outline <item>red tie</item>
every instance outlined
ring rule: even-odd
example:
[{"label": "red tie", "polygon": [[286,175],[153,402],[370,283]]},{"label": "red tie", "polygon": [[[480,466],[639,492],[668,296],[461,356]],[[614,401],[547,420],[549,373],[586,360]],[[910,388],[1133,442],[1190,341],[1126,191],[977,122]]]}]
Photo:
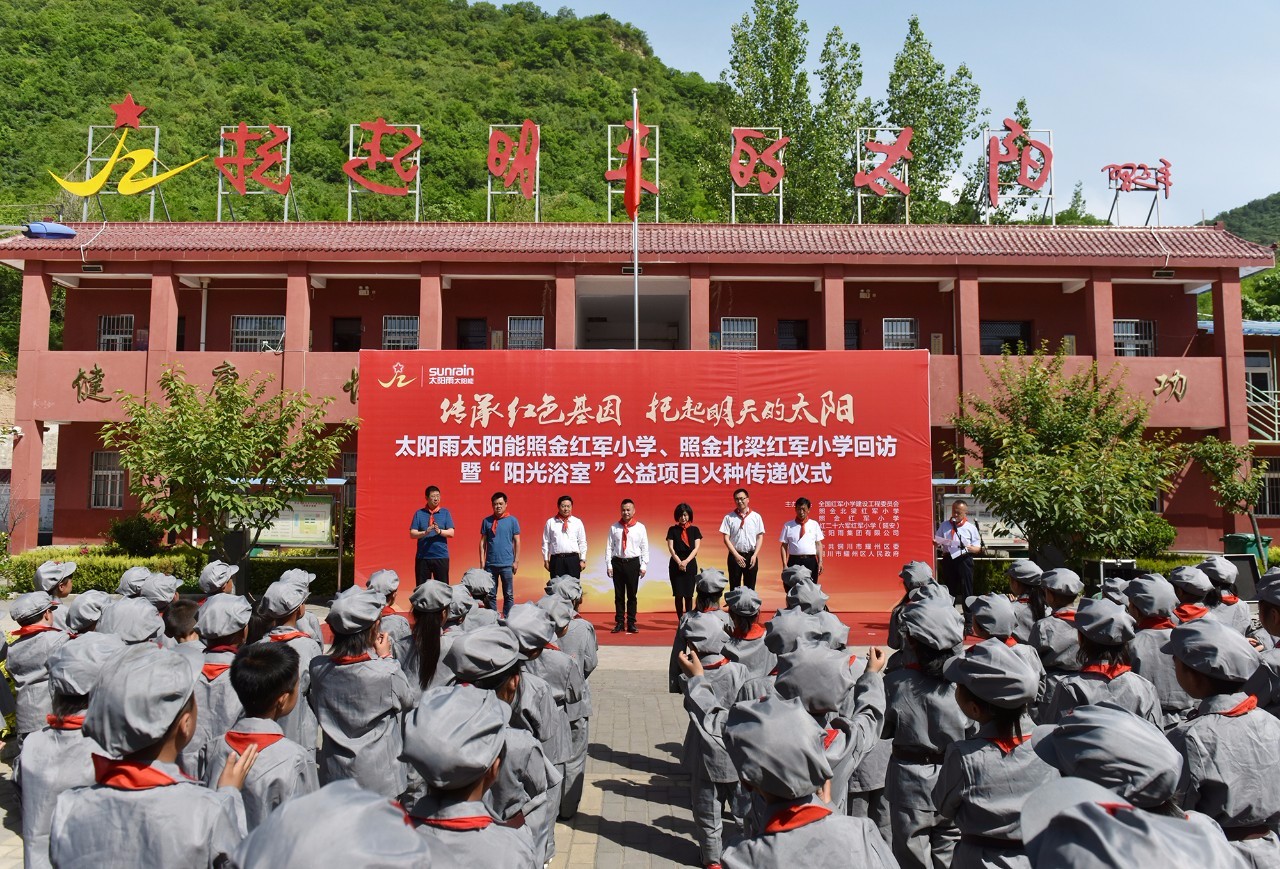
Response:
[{"label": "red tie", "polygon": [[630,527],[634,526],[637,521],[633,518],[630,522],[620,519],[618,523],[622,526],[621,547],[620,557],[626,558],[626,554],[628,539],[628,532]]},{"label": "red tie", "polygon": [[739,533],[743,532],[745,528],[745,521],[751,512],[748,507],[745,511],[739,514],[740,518],[740,522]]},{"label": "red tie", "polygon": [[569,532],[569,517],[560,518],[562,525],[562,533],[567,536]]},{"label": "red tie", "polygon": [[690,542],[688,538],[687,532],[690,522],[680,522],[679,526],[681,530],[680,535],[682,541],[685,546],[690,546]]}]

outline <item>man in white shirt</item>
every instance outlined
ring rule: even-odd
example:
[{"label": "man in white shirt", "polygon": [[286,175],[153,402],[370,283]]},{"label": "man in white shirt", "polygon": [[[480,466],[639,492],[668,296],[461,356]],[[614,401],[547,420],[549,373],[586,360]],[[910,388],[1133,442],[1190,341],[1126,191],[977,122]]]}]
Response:
[{"label": "man in white shirt", "polygon": [[615,604],[615,625],[611,633],[621,633],[624,629],[624,612],[625,616],[625,630],[629,633],[638,633],[637,620],[637,599],[639,580],[646,574],[649,558],[647,533],[644,525],[635,520],[635,505],[631,499],[624,499],[621,503],[621,518],[610,527],[606,550],[606,564],[608,576],[613,579]]},{"label": "man in white shirt", "polygon": [[587,543],[585,528],[581,520],[572,515],[573,498],[566,493],[557,500],[557,515],[548,519],[544,527],[542,550],[544,565],[550,577],[569,576],[580,578],[586,565]]},{"label": "man in white shirt", "polygon": [[735,510],[725,516],[719,529],[723,536],[728,553],[728,577],[730,590],[744,584],[751,589],[755,590],[765,528],[761,516],[750,509],[748,491],[740,488],[734,491]]},{"label": "man in white shirt", "polygon": [[795,519],[786,523],[783,527],[779,538],[780,546],[780,556],[784,566],[802,565],[809,569],[815,581],[818,581],[823,568],[823,533],[818,521],[809,519],[811,504],[809,499],[802,497],[795,501]]},{"label": "man in white shirt", "polygon": [[[967,502],[958,500],[953,502],[950,519],[943,521],[935,532],[934,542],[941,554],[940,580],[949,590],[954,598],[964,604],[967,599],[973,595],[973,579],[974,555],[982,551],[981,538],[975,522],[967,520]],[[968,623],[968,609],[965,605],[966,619]]]}]

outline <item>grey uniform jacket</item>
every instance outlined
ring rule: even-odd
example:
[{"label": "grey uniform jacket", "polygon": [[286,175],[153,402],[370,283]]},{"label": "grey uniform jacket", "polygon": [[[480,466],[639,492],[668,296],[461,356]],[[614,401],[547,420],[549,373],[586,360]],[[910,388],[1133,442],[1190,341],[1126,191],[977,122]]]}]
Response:
[{"label": "grey uniform jacket", "polygon": [[548,759],[552,764],[565,764],[572,756],[572,743],[567,713],[556,705],[554,691],[548,683],[538,675],[526,671],[521,674],[520,684],[513,706],[512,725],[529,731],[539,740]]},{"label": "grey uniform jacket", "polygon": [[193,670],[194,674],[198,677],[204,665],[204,644],[197,639],[182,643],[176,643],[171,649],[177,653],[187,659]]},{"label": "grey uniform jacket", "polygon": [[[721,734],[723,723],[720,716],[711,716],[715,710],[727,710],[739,697],[739,692],[747,680],[747,670],[741,665],[721,658],[723,662],[706,670],[702,676],[687,680],[685,706],[689,719],[683,749],[683,763],[692,772],[695,763],[701,766],[703,781],[721,783],[737,782],[739,776],[724,746]],[[699,693],[700,686],[705,693]]]},{"label": "grey uniform jacket", "polygon": [[25,867],[49,867],[49,836],[52,817],[58,795],[72,788],[93,785],[95,780],[92,754],[103,752],[95,741],[85,736],[79,728],[58,730],[48,727],[29,735],[24,741],[14,772],[14,780],[21,790],[22,821]]},{"label": "grey uniform jacket", "polygon": [[[392,649],[393,655],[400,664],[410,685],[416,689],[420,688],[420,675],[419,654],[414,635],[410,634],[394,643]],[[452,683],[455,675],[444,664],[444,659],[452,644],[456,635],[442,634],[440,642],[440,652],[435,674],[427,688],[444,687]]]},{"label": "grey uniform jacket", "polygon": [[1210,606],[1210,614],[1217,620],[1236,629],[1242,634],[1248,636],[1252,634],[1252,617],[1248,603],[1236,598],[1230,603],[1222,601],[1215,605]]},{"label": "grey uniform jacket", "polygon": [[1196,701],[1181,688],[1177,681],[1173,656],[1162,649],[1169,643],[1172,628],[1149,628],[1140,630],[1130,644],[1130,657],[1134,671],[1151,682],[1155,686],[1162,713],[1161,726],[1167,730],[1184,720],[1196,706]]},{"label": "grey uniform jacket", "polygon": [[591,694],[589,678],[598,665],[598,642],[594,625],[585,619],[576,616],[570,622],[564,636],[558,639],[557,644],[561,650],[576,660],[583,671],[583,693],[581,707],[581,716],[588,718],[592,716]]},{"label": "grey uniform jacket", "polygon": [[[677,659],[678,654],[687,651],[687,641],[685,637],[685,621],[694,613],[691,611],[682,616],[675,632],[669,663],[669,693],[680,694],[684,691],[684,682]],[[695,611],[715,614],[724,623],[726,633],[731,633],[734,629],[732,620],[728,613],[718,607]]]},{"label": "grey uniform jacket", "polygon": [[1012,601],[1015,618],[1013,636],[1021,643],[1029,643],[1032,630],[1036,621],[1031,606],[1025,598],[1017,598]]},{"label": "grey uniform jacket", "polygon": [[407,784],[405,771],[399,758],[402,748],[401,713],[415,706],[420,693],[411,687],[399,665],[394,659],[373,657],[349,663],[336,663],[327,655],[312,659],[309,701],[317,717],[321,733],[321,744],[317,757],[319,779],[322,784],[346,778],[353,779],[362,787],[393,799],[405,791]]},{"label": "grey uniform jacket", "polygon": [[324,640],[319,620],[315,614],[307,612],[298,621],[298,625],[299,629],[305,632],[314,640],[318,643],[323,644]]},{"label": "grey uniform jacket", "polygon": [[99,785],[66,791],[59,797],[52,819],[50,852],[53,864],[61,869],[101,869],[108,866],[149,867],[213,867],[221,854],[232,854],[245,835],[240,793],[231,787],[214,791],[187,779],[176,765],[155,761],[150,769],[167,777],[174,783],[138,789],[120,789]]},{"label": "grey uniform jacket", "polygon": [[385,608],[381,621],[381,631],[387,635],[393,645],[404,638],[412,636],[412,627],[409,621],[404,616]]},{"label": "grey uniform jacket", "polygon": [[51,653],[69,640],[68,634],[50,627],[17,638],[8,646],[7,657],[8,668],[17,689],[17,731],[21,734],[37,731],[46,726],[46,719],[52,710],[52,697],[50,692],[47,659]]},{"label": "grey uniform jacket", "polygon": [[[942,754],[951,743],[976,732],[976,725],[964,716],[955,701],[955,686],[946,680],[931,677],[915,669],[905,667],[885,675],[887,709],[883,736],[893,739],[893,750],[886,776],[886,799],[895,804],[917,808],[934,809],[933,790],[940,768]],[[898,751],[938,755],[938,762],[922,762],[897,756]]]},{"label": "grey uniform jacket", "polygon": [[195,735],[180,756],[179,763],[187,774],[198,779],[203,779],[206,767],[208,744],[220,738],[233,723],[243,715],[243,709],[231,683],[228,670],[224,669],[215,673],[214,667],[229,666],[235,657],[235,651],[212,651],[206,648],[204,652],[204,665],[196,680],[195,691],[197,721]]},{"label": "grey uniform jacket", "polygon": [[301,746],[286,738],[280,725],[271,719],[243,718],[233,724],[230,731],[210,744],[205,782],[208,787],[215,787],[231,751],[240,751],[231,742],[241,734],[281,737],[261,748],[241,791],[248,831],[252,831],[277,807],[290,799],[313,792],[319,787],[313,757]]},{"label": "grey uniform jacket", "polygon": [[768,677],[777,666],[777,656],[770,652],[764,642],[764,634],[762,630],[758,636],[748,638],[731,636],[724,649],[724,655],[734,661],[741,664],[747,669],[749,680],[760,680]]},{"label": "grey uniform jacket", "polygon": [[1159,726],[1164,721],[1156,688],[1151,682],[1134,672],[1127,670],[1113,678],[1096,672],[1083,672],[1066,675],[1059,684],[1047,708],[1047,716],[1042,723],[1056,723],[1076,707],[1108,702],[1121,707]]},{"label": "grey uniform jacket", "polygon": [[[432,869],[488,869],[535,869],[543,861],[535,859],[533,842],[527,827],[513,828],[496,823],[484,824],[488,814],[483,802],[445,802],[431,795],[418,801],[408,812],[418,831],[430,844]],[[476,829],[453,829],[435,822],[463,820],[474,822]]]},{"label": "grey uniform jacket", "polygon": [[293,711],[278,722],[287,738],[306,750],[314,762],[318,736],[318,724],[315,714],[307,700],[310,690],[311,680],[310,667],[311,661],[322,653],[322,647],[308,636],[297,636],[307,632],[291,627],[275,627],[260,642],[284,642],[299,655],[299,676],[298,701]]},{"label": "grey uniform jacket", "polygon": [[[850,869],[897,869],[898,864],[875,825],[863,818],[848,817],[833,813],[802,825],[744,839],[725,849],[722,860],[725,869]],[[771,806],[770,810],[775,813],[789,809],[810,806],[826,808],[816,796]]]},{"label": "grey uniform jacket", "polygon": [[570,725],[584,717],[582,711],[583,679],[580,665],[558,647],[549,645],[537,657],[525,662],[523,673],[536,675],[548,684],[557,707],[564,712]]},{"label": "grey uniform jacket", "polygon": [[850,786],[854,773],[880,745],[886,709],[886,699],[882,673],[862,672],[840,715],[829,716],[824,726],[827,731],[824,741],[827,759],[832,768],[831,791],[832,804],[837,812],[844,813],[849,792],[861,790]]}]

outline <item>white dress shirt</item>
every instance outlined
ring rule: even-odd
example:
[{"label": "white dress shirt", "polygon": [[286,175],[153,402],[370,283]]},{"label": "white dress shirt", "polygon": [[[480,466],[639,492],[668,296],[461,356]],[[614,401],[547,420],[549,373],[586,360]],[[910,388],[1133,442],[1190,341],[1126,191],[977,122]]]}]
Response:
[{"label": "white dress shirt", "polygon": [[585,561],[587,553],[587,542],[584,524],[575,516],[569,516],[567,522],[568,528],[565,532],[565,521],[557,514],[546,521],[542,542],[542,555],[544,561],[548,561],[551,555],[577,553],[580,559]]},{"label": "white dress shirt", "polygon": [[817,555],[817,544],[823,540],[823,535],[820,525],[814,520],[808,518],[802,526],[794,520],[789,521],[784,525],[778,541],[786,544],[788,555],[813,556]]},{"label": "white dress shirt", "polygon": [[606,550],[606,569],[612,569],[612,559],[616,557],[621,558],[639,558],[641,572],[647,571],[649,552],[647,537],[647,532],[644,525],[638,521],[633,525],[627,528],[627,539],[625,549],[622,544],[623,532],[623,527],[620,522],[616,522],[610,527]]},{"label": "white dress shirt", "polygon": [[981,537],[974,522],[968,519],[962,524],[955,527],[949,519],[944,521],[939,525],[935,535],[935,543],[953,558],[959,557],[967,551],[965,547],[981,545]]},{"label": "white dress shirt", "polygon": [[757,538],[765,533],[765,527],[762,518],[758,512],[754,511],[749,512],[746,517],[742,517],[736,510],[727,514],[722,521],[720,528],[720,533],[730,535],[730,539],[735,549],[740,553],[752,552],[757,547]]}]

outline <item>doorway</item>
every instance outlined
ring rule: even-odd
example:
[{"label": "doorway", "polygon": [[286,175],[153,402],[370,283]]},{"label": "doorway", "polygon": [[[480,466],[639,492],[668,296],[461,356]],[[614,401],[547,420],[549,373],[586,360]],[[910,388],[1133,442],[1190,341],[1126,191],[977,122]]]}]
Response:
[{"label": "doorway", "polygon": [[332,352],[358,352],[361,348],[362,327],[360,318],[333,318],[332,325]]}]

